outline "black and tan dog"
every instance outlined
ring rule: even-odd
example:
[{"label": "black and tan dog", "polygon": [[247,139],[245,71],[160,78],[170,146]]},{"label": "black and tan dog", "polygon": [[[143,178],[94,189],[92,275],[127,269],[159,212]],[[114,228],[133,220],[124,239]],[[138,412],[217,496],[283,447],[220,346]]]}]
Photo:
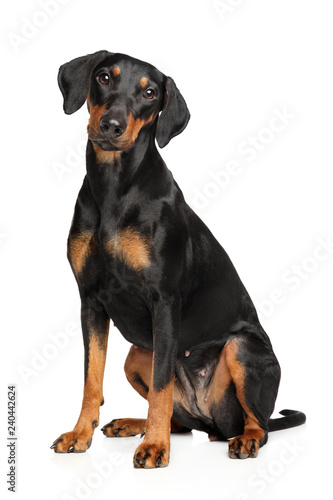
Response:
[{"label": "black and tan dog", "polygon": [[207,432],[211,440],[229,440],[229,457],[234,458],[256,457],[260,446],[266,443],[268,431],[299,425],[305,421],[305,414],[289,410],[282,411],[284,418],[271,419],[280,380],[280,369],[269,339],[259,322],[255,308],[229,257],[205,225],[186,203],[181,191],[157,150],[155,142],[162,148],[185,128],[190,117],[186,104],[172,79],[148,64],[125,55],[102,51],[73,60],[60,67],[58,82],[64,98],[64,109],[67,114],[75,113],[87,100],[90,117],[88,126],[87,173],[78,197],[68,241],[68,256],[79,287],[82,305],[82,325],[85,353],[85,384],[81,413],[73,431],[61,435],[51,447],[57,452],[83,452],[90,447],[94,430],[99,424],[99,407],[104,403],[102,387],[110,319],[132,345],[125,364],[126,375],[131,385],[149,402],[148,419],[120,419],[112,421],[101,429],[109,437],[145,434],[134,455],[134,466],[140,468],[162,467],[169,463],[170,433],[194,429]]}]

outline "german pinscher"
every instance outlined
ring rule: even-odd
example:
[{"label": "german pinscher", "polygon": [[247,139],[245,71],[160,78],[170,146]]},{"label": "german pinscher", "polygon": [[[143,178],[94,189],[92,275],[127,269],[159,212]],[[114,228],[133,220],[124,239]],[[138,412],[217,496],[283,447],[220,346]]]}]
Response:
[{"label": "german pinscher", "polygon": [[135,390],[149,402],[147,419],[115,419],[101,429],[107,437],[145,435],[135,452],[133,461],[136,468],[154,468],[169,465],[170,432],[185,432],[193,429],[207,432],[210,440],[229,440],[229,457],[243,459],[257,456],[259,448],[266,443],[269,431],[300,425],[305,422],[305,414],[291,410],[283,410],[281,418],[271,419],[280,380],[280,368],[269,339],[259,322],[255,308],[229,257],[207,227],[186,203],[182,193],[156,148],[155,139],[161,149],[185,129],[190,117],[186,104],[172,78],[167,77],[151,65],[125,55],[101,51],[72,60],[60,67],[58,81],[64,100],[64,113],[73,114],[87,102],[90,115],[86,156],[87,172],[78,196],[68,242],[68,257],[78,285],[81,299],[81,316],[85,355],[85,383],[81,413],[73,430],[60,436],[51,447],[56,453],[85,452],[90,446],[94,430],[99,424],[99,407],[104,403],[102,387],[110,318],[131,346],[125,364],[126,377]]}]

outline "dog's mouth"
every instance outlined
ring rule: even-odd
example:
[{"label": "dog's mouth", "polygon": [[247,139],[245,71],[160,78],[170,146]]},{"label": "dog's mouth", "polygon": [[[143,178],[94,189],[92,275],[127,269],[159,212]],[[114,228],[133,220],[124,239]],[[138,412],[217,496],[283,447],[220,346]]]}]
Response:
[{"label": "dog's mouth", "polygon": [[132,145],[132,138],[128,134],[124,134],[118,138],[109,139],[97,132],[94,127],[91,127],[89,123],[87,130],[88,132],[88,138],[93,144],[97,146],[101,149],[105,151],[123,151]]},{"label": "dog's mouth", "polygon": [[122,149],[118,147],[114,144],[112,143],[108,140],[102,139],[98,139],[91,137],[88,134],[88,138],[97,146],[101,149],[105,151],[122,151]]},{"label": "dog's mouth", "polygon": [[125,134],[118,138],[112,140],[104,138],[102,138],[98,135],[93,133],[88,133],[88,137],[91,141],[94,144],[104,151],[124,151],[130,148],[134,143],[135,139],[129,134]]}]

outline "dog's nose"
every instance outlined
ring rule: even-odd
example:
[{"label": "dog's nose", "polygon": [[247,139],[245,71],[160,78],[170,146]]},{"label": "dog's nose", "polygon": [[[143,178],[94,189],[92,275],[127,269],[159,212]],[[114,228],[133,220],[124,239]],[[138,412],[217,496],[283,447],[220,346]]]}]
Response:
[{"label": "dog's nose", "polygon": [[116,138],[120,136],[124,133],[124,128],[119,121],[111,118],[111,119],[102,118],[100,122],[100,129],[103,134],[111,138]]},{"label": "dog's nose", "polygon": [[127,124],[127,118],[125,114],[122,110],[111,110],[102,116],[100,123],[100,132],[104,135],[109,139],[114,139],[120,137],[124,132],[126,128]]}]

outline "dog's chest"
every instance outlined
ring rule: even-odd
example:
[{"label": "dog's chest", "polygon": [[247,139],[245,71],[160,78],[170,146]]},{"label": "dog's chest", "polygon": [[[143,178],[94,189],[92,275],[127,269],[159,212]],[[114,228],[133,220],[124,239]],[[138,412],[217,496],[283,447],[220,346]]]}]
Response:
[{"label": "dog's chest", "polygon": [[152,254],[152,247],[150,238],[131,226],[129,226],[121,230],[116,230],[112,232],[100,242],[111,272],[114,267],[118,267],[120,263],[124,265],[129,269],[138,272],[138,273],[144,269],[150,267]]},{"label": "dog's chest", "polygon": [[98,228],[91,230],[82,230],[74,235],[70,234],[68,242],[68,257],[79,284],[90,286],[94,284],[104,282],[107,277],[113,279],[117,277],[124,281],[128,277],[131,283],[136,276],[138,281],[142,280],[142,271],[150,267],[152,259],[152,245],[149,236],[143,234],[133,227],[129,226],[120,230],[114,229],[111,231],[102,231]]}]

